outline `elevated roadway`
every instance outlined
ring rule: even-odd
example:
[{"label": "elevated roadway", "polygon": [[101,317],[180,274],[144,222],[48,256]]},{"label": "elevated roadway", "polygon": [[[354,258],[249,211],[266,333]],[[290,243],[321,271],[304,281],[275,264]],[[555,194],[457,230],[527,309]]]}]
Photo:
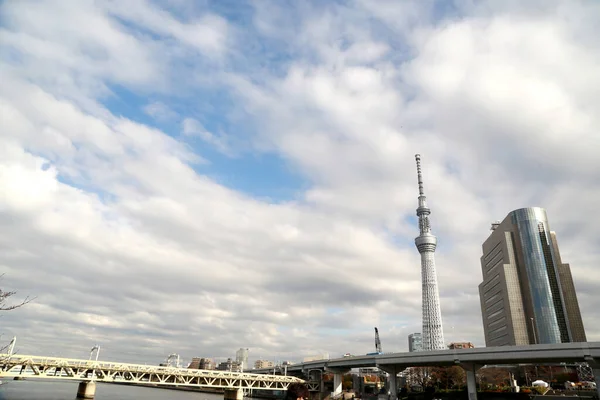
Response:
[{"label": "elevated roadway", "polygon": [[[313,370],[332,371],[334,375],[343,373],[352,368],[367,367],[377,367],[393,376],[409,367],[446,366],[458,365],[466,369],[469,396],[469,400],[476,400],[475,377],[475,371],[485,365],[522,364],[536,364],[570,362],[585,362],[592,366],[600,396],[600,342],[584,342],[578,343],[544,344],[521,346],[508,346],[416,352],[396,353],[347,357],[304,362],[287,366],[287,372],[291,374],[303,373],[308,375],[308,371]],[[390,389],[394,394],[397,389],[395,380],[391,379]],[[334,383],[334,394],[340,390]],[[252,370],[260,374],[263,370]]]}]

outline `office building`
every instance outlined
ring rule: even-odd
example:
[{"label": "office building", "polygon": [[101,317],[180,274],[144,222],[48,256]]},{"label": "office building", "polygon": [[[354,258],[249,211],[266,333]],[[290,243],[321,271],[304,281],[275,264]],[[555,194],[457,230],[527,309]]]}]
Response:
[{"label": "office building", "polygon": [[201,358],[197,357],[193,357],[192,360],[188,366],[188,369],[199,369],[200,363]]},{"label": "office building", "polygon": [[413,333],[408,335],[408,344],[409,352],[414,352],[423,350],[422,349],[422,337],[421,333]]},{"label": "office building", "polygon": [[236,353],[236,362],[239,364],[242,371],[246,370],[248,367],[248,352],[249,352],[248,348],[240,348]]},{"label": "office building", "polygon": [[190,369],[212,370],[215,369],[215,365],[213,360],[206,358],[194,357],[188,367]]},{"label": "office building", "polygon": [[237,361],[233,361],[230,357],[226,361],[219,363],[219,364],[216,368],[217,370],[235,372],[241,372],[241,366]]},{"label": "office building", "polygon": [[541,343],[586,342],[585,333],[569,265],[562,262],[555,233],[550,230],[546,213],[543,208],[534,207],[519,209],[511,212],[503,221],[492,224],[492,233],[483,244],[483,254],[481,258],[483,281],[479,286],[480,300],[485,334],[486,346],[521,345]]},{"label": "office building", "polygon": [[262,360],[256,360],[254,366],[255,369],[272,368],[274,367],[274,363],[272,361]]}]

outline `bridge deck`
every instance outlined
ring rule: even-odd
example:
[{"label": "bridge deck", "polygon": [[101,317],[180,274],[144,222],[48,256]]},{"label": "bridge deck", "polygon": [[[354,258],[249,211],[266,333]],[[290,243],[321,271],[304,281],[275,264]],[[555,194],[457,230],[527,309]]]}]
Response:
[{"label": "bridge deck", "polygon": [[26,355],[12,355],[0,354],[0,378],[13,377],[24,377],[28,378],[110,382],[123,382],[159,385],[172,385],[229,389],[245,389],[286,390],[291,383],[304,381],[293,376],[269,375],[248,373],[153,366],[124,363]]}]

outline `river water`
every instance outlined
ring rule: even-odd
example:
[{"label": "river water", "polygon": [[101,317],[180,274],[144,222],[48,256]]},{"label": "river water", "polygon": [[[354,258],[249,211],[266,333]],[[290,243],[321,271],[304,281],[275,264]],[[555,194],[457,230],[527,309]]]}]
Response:
[{"label": "river water", "polygon": [[[45,381],[25,380],[23,381],[4,381],[4,384],[0,385],[0,400],[75,400],[79,381],[67,382]],[[195,392],[191,392],[176,390],[97,383],[95,400],[192,400],[223,400],[223,394],[218,394]]]}]

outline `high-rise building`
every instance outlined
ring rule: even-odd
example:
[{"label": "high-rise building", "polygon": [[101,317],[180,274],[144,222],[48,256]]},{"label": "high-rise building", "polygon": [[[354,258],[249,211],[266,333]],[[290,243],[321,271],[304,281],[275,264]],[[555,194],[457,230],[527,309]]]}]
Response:
[{"label": "high-rise building", "polygon": [[542,343],[585,342],[586,338],[569,264],[562,263],[555,233],[550,230],[546,213],[543,208],[535,207],[514,210],[501,222],[492,223],[492,233],[483,244],[483,254],[481,258],[483,281],[479,286],[480,299],[485,336],[486,346],[521,345]]},{"label": "high-rise building", "polygon": [[423,350],[422,349],[422,337],[421,333],[413,333],[408,335],[408,344],[409,352],[414,352]]},{"label": "high-rise building", "polygon": [[414,240],[421,257],[422,289],[422,349],[426,351],[429,350],[440,350],[445,349],[440,305],[434,254],[437,246],[437,239],[431,232],[431,228],[429,218],[431,212],[427,205],[426,197],[424,193],[420,161],[420,155],[416,154],[416,159],[419,191],[417,214],[419,222],[420,235]]},{"label": "high-rise building", "polygon": [[248,348],[240,348],[236,353],[236,359],[237,363],[241,366],[242,371],[247,369],[248,367]]}]

